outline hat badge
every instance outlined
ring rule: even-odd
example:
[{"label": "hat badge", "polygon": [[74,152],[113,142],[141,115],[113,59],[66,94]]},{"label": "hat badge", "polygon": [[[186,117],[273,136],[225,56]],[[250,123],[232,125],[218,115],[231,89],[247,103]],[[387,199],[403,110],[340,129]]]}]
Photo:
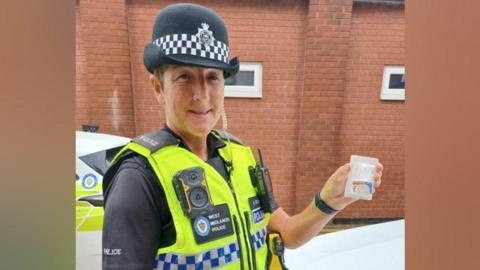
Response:
[{"label": "hat badge", "polygon": [[214,39],[213,34],[213,32],[209,30],[209,26],[207,23],[203,23],[201,24],[202,28],[198,28],[198,32],[196,35],[198,38],[201,44],[202,44],[206,46],[213,46]]}]

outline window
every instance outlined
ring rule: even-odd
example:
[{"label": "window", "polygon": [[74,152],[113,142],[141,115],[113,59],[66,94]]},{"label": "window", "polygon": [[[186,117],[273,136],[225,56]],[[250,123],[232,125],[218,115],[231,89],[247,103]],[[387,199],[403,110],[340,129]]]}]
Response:
[{"label": "window", "polygon": [[113,148],[109,149],[100,151],[83,156],[79,157],[79,159],[86,163],[89,167],[96,171],[99,174],[103,176],[106,172],[110,164],[110,163],[115,156],[123,147],[123,146]]},{"label": "window", "polygon": [[239,72],[235,75],[225,80],[225,97],[237,97],[258,98],[262,98],[262,67],[261,63],[241,63],[240,66]]},{"label": "window", "polygon": [[383,79],[381,93],[381,100],[405,100],[405,70],[404,66],[385,66],[383,75]]}]

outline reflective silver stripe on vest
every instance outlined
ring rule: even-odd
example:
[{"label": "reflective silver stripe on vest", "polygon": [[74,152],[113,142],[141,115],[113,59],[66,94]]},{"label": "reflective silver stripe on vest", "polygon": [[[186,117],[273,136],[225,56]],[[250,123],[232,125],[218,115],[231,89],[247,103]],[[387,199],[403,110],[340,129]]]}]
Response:
[{"label": "reflective silver stripe on vest", "polygon": [[215,248],[201,253],[185,255],[186,254],[172,253],[168,253],[158,254],[154,262],[153,269],[172,270],[190,270],[213,269],[227,265],[238,261],[240,257],[238,243],[235,242],[224,246]]},{"label": "reflective silver stripe on vest", "polygon": [[266,243],[267,231],[267,226],[265,226],[250,236],[251,237],[251,241],[253,244],[256,251],[262,248],[262,246]]}]

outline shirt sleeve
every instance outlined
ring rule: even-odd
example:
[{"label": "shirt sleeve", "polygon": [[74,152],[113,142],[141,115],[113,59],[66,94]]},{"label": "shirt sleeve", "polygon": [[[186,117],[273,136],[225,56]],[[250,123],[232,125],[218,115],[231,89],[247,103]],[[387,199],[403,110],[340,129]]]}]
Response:
[{"label": "shirt sleeve", "polygon": [[108,188],[105,195],[105,208],[103,232],[102,236],[103,254],[102,266],[104,270],[121,269],[141,270],[146,269],[151,269],[160,243],[162,223],[161,211],[158,209],[159,205],[158,198],[159,189],[163,193],[158,182],[152,181],[151,176],[147,173],[146,168],[137,162],[129,162],[127,159],[119,168]]}]

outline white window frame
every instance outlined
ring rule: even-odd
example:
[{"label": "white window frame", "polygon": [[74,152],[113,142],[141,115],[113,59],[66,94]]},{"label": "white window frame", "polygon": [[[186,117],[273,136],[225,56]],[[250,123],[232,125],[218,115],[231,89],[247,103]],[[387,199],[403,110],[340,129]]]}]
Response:
[{"label": "white window frame", "polygon": [[252,86],[225,85],[225,97],[231,97],[254,98],[262,98],[262,76],[263,68],[261,63],[257,62],[246,62],[240,64],[240,71],[254,71],[254,85]]},{"label": "white window frame", "polygon": [[405,100],[405,89],[392,89],[388,88],[390,82],[390,78],[391,74],[398,74],[400,73],[405,75],[405,67],[403,66],[385,66],[384,68],[382,85],[381,92],[381,100]]}]

